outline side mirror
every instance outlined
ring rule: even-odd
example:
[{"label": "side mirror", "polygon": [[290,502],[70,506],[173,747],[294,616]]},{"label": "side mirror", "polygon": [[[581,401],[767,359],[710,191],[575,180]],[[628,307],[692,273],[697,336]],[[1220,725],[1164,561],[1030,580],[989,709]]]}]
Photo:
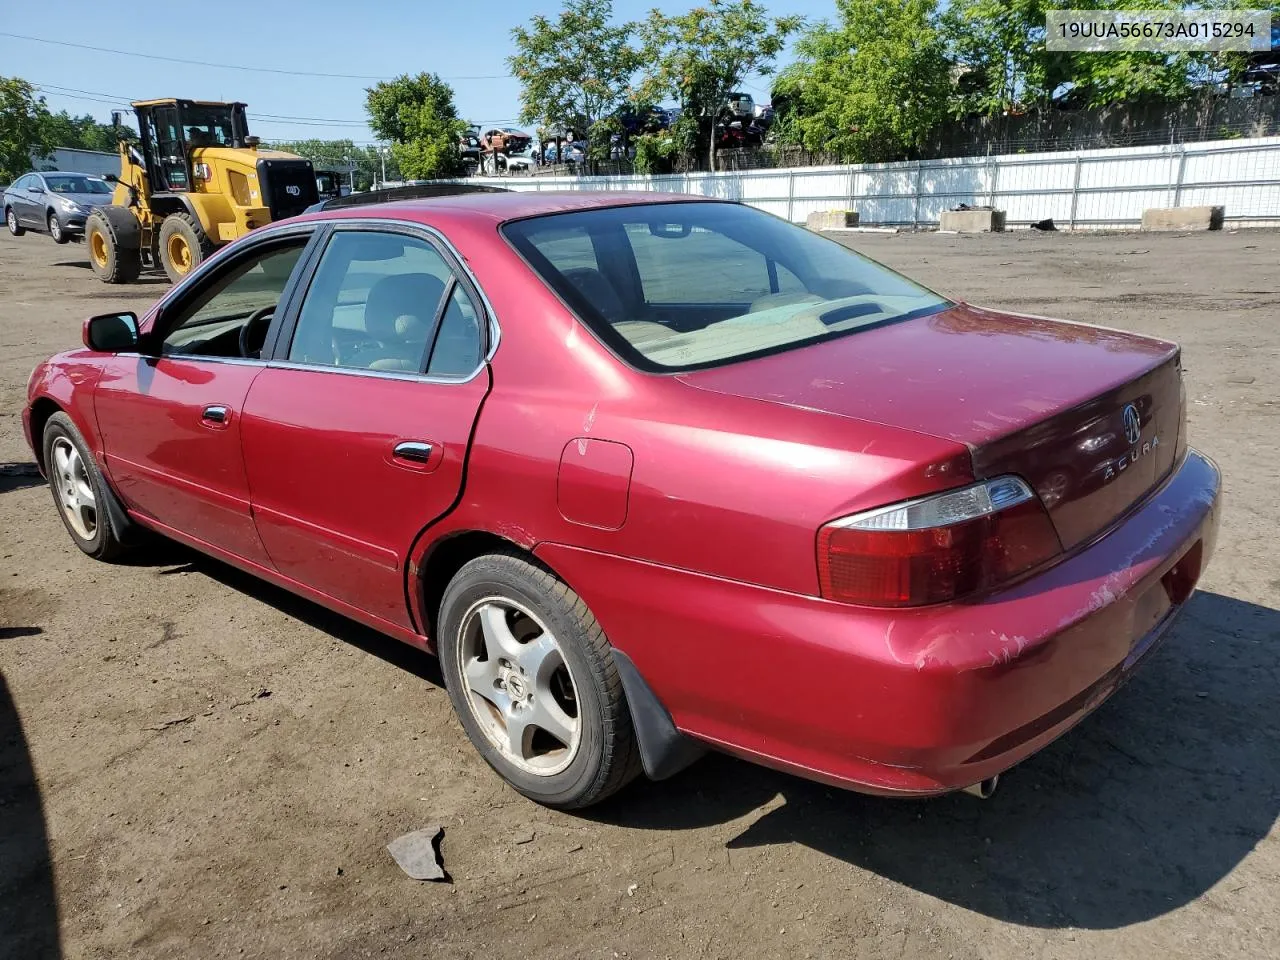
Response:
[{"label": "side mirror", "polygon": [[127,352],[137,349],[139,339],[138,320],[136,314],[129,312],[98,315],[84,320],[82,331],[82,338],[85,346],[94,352],[112,353]]},{"label": "side mirror", "polygon": [[103,174],[101,178],[105,181],[109,183],[114,183],[118,182],[118,175],[111,173]]}]

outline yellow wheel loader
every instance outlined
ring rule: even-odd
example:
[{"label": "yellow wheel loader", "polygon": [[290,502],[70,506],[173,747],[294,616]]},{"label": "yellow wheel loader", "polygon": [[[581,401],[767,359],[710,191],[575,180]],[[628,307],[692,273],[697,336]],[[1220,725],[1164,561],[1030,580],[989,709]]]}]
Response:
[{"label": "yellow wheel loader", "polygon": [[110,205],[96,208],[87,219],[85,233],[92,269],[103,282],[120,283],[135,281],[144,263],[162,267],[174,283],[187,275],[217,247],[267,223],[299,214],[319,199],[312,163],[288,153],[258,149],[258,139],[248,134],[245,104],[168,99],[133,102],[140,135],[139,144],[119,143],[121,170]]}]

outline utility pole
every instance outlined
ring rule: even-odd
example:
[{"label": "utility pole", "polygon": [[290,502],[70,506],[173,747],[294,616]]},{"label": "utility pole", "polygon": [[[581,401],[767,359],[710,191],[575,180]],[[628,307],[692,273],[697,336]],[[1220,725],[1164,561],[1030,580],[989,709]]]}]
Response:
[{"label": "utility pole", "polygon": [[381,185],[385,187],[386,179],[385,149],[381,144],[378,149],[381,165]]}]

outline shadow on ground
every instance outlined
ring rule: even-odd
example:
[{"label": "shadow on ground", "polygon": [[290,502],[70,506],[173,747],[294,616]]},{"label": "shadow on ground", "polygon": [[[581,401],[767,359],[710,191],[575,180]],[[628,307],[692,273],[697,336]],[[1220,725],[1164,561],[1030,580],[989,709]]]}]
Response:
[{"label": "shadow on ground", "polygon": [[36,486],[44,485],[46,482],[39,472],[37,465],[33,462],[17,462],[13,463],[0,463],[0,493],[4,493]]},{"label": "shadow on ground", "polygon": [[1125,688],[1072,732],[1009,773],[994,798],[984,802],[961,794],[924,801],[886,800],[843,792],[720,756],[709,756],[673,780],[656,784],[638,783],[590,816],[615,825],[660,830],[698,828],[742,818],[781,794],[785,802],[756,820],[727,845],[735,849],[797,843],[940,899],[1000,920],[1041,927],[1118,928],[1157,917],[1189,903],[1223,880],[1270,831],[1280,809],[1280,732],[1275,709],[1280,612],[1217,594],[1199,593],[1163,646]]},{"label": "shadow on ground", "polygon": [[445,686],[435,657],[292,593],[173,541],[156,537],[149,540],[143,549],[135,551],[126,562],[139,566],[154,567],[160,577],[195,571],[207,575],[230,588],[252,596],[291,617],[439,687]]},{"label": "shadow on ground", "polygon": [[[144,267],[144,271],[133,283],[141,284],[154,284],[169,283],[168,277],[159,271],[147,271]],[[82,260],[67,260],[56,262],[52,266],[59,267],[81,268],[87,270],[91,270],[91,262],[87,259]]]},{"label": "shadow on ground", "polygon": [[0,673],[0,957],[15,960],[50,960],[61,956],[52,865],[40,794],[21,723],[4,677]]}]

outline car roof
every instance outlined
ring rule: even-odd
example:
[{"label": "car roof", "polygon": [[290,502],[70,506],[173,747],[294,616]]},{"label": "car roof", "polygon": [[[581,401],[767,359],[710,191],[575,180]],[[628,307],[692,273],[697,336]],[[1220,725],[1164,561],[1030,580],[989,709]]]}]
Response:
[{"label": "car roof", "polygon": [[672,202],[702,202],[712,199],[681,193],[662,193],[647,191],[512,191],[493,193],[470,193],[330,209],[315,215],[328,219],[383,217],[423,222],[427,222],[444,213],[451,219],[470,219],[500,223],[531,217],[611,207]]}]

